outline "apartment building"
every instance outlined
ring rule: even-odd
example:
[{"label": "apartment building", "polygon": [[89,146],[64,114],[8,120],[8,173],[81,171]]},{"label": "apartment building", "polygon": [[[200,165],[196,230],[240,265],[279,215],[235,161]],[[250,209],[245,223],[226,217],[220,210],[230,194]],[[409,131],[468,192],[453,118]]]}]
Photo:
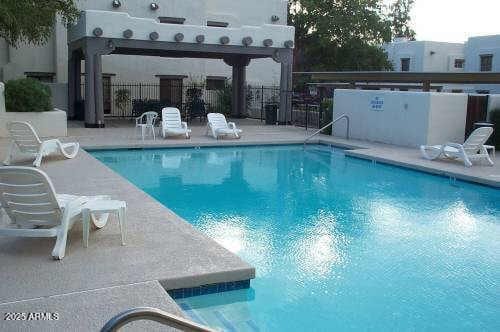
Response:
[{"label": "apartment building", "polygon": [[[392,64],[395,71],[406,72],[500,72],[500,35],[471,37],[466,43],[455,43],[424,41],[410,41],[404,38],[399,38],[390,43],[383,45],[383,48],[386,52]],[[500,85],[490,85],[479,84],[475,85],[444,85],[441,91],[452,92],[460,92],[490,94],[496,94],[500,93]]]}]

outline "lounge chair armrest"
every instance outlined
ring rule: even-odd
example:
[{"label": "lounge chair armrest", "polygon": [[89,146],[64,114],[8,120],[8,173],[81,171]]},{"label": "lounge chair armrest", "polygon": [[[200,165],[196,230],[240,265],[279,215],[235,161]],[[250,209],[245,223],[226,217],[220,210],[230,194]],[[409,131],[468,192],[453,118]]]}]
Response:
[{"label": "lounge chair armrest", "polygon": [[181,127],[185,129],[189,128],[187,126],[187,122],[181,122]]},{"label": "lounge chair armrest", "polygon": [[443,146],[447,146],[455,148],[459,150],[463,150],[463,145],[458,143],[448,142]]},{"label": "lounge chair armrest", "polygon": [[231,129],[236,129],[236,124],[233,122],[228,122],[228,127]]}]

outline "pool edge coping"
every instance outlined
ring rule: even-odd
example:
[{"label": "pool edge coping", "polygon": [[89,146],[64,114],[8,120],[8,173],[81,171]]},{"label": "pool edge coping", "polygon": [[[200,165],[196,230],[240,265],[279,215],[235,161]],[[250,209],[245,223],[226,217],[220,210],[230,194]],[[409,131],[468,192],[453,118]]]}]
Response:
[{"label": "pool edge coping", "polygon": [[[418,171],[428,174],[436,175],[448,178],[452,178],[474,184],[495,188],[500,188],[500,180],[497,181],[475,176],[444,170],[434,167],[419,165],[413,163],[377,156],[363,154],[361,151],[366,150],[370,150],[370,148],[361,144],[354,144],[342,142],[333,142],[324,138],[319,138],[308,141],[307,145],[314,145],[318,144],[346,149],[345,155],[354,158],[368,160]],[[265,146],[300,145],[304,144],[303,140],[292,139],[290,140],[251,141],[242,142],[237,140],[227,141],[202,142],[194,143],[188,142],[181,144],[170,143],[162,144],[128,144],[108,145],[98,146],[94,145],[88,146],[82,146],[82,149],[91,152],[110,150],[145,150],[164,149],[215,148],[238,147]]]}]

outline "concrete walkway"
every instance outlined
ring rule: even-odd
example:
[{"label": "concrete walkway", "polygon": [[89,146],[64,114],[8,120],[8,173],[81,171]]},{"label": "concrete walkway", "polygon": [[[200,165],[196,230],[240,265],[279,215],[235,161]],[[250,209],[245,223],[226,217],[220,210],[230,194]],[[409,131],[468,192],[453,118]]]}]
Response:
[{"label": "concrete walkway", "polygon": [[[89,248],[83,249],[81,226],[77,225],[71,230],[65,259],[61,261],[53,261],[50,256],[54,239],[0,238],[0,312],[58,312],[59,321],[3,322],[0,330],[16,330],[22,328],[37,330],[95,331],[114,315],[126,309],[138,306],[154,306],[174,313],[183,314],[164,290],[253,278],[256,270],[242,260],[199,232],[171,211],[82,150],[74,160],[64,160],[56,158],[44,159],[41,168],[49,174],[58,192],[85,195],[108,194],[115,198],[127,201],[129,207],[127,228],[128,234],[127,246],[121,247],[119,228],[114,217],[105,228],[91,233]],[[77,123],[70,123],[69,136],[64,141],[79,141],[84,149],[142,147],[166,147],[267,144],[301,144],[312,131],[293,127],[262,126],[258,121],[245,120],[238,122],[245,132],[241,140],[218,140],[205,136],[205,126],[194,125],[191,139],[139,140],[131,122],[118,122],[103,129],[84,129]],[[322,135],[310,142],[353,148],[345,154],[355,157],[380,161],[490,185],[500,187],[500,157],[496,158],[496,167],[478,166],[467,168],[458,162],[442,161],[428,161],[421,158],[417,149],[413,149],[344,139]],[[151,330],[151,323],[137,322],[130,326],[132,330]],[[4,138],[0,143],[0,158],[4,159],[8,142]]]},{"label": "concrete walkway", "polygon": [[[200,232],[155,200],[82,150],[75,159],[67,160],[52,158],[44,160],[41,169],[47,172],[54,184],[57,192],[83,195],[108,194],[114,198],[126,201],[128,205],[127,232],[127,246],[121,246],[119,228],[116,219],[112,218],[104,229],[91,232],[88,249],[83,248],[81,225],[76,225],[70,232],[65,258],[61,261],[53,261],[50,255],[55,239],[0,237],[0,312],[35,312],[56,311],[60,315],[56,330],[67,331],[94,331],[112,317],[125,309],[140,305],[164,308],[171,312],[180,311],[165,291],[159,286],[158,281],[166,289],[175,289],[217,283],[252,279],[255,275],[254,268]],[[36,330],[54,330],[55,325],[50,322],[13,323],[9,326],[36,326]],[[5,157],[5,140],[0,143],[0,158]],[[137,330],[143,330],[142,323],[137,323]],[[108,310],[101,310],[103,305],[109,306]],[[86,302],[88,306],[73,305]]]}]

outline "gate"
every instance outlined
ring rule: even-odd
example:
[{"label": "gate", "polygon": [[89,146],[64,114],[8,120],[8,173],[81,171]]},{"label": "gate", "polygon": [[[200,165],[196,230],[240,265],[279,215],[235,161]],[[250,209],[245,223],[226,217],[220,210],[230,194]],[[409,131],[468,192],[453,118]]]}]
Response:
[{"label": "gate", "polygon": [[485,122],[487,118],[487,112],[489,97],[489,95],[469,95],[468,99],[467,110],[466,122],[465,135],[465,140],[469,136],[474,129],[474,123],[479,122]]}]

